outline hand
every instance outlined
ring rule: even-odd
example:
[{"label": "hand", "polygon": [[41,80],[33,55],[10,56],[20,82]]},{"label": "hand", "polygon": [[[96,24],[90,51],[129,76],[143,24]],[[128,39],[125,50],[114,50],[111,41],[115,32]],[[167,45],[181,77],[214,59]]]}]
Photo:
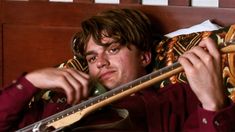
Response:
[{"label": "hand", "polygon": [[199,46],[197,46],[186,52],[179,58],[179,61],[183,67],[187,77],[189,83],[192,89],[202,104],[202,107],[207,110],[216,111],[224,107],[225,103],[226,96],[225,94],[225,90],[223,86],[222,79],[221,57],[216,45],[212,39],[208,38],[207,39],[203,39],[199,44]]},{"label": "hand", "polygon": [[88,87],[89,75],[86,74],[81,72],[74,69],[64,68],[59,69],[57,68],[47,68],[45,69],[37,70],[30,73],[26,74],[26,79],[30,81],[35,87],[42,89],[46,89],[57,90],[65,92],[65,93],[67,97],[67,102],[70,104],[74,104],[78,103],[82,99],[88,97]]}]

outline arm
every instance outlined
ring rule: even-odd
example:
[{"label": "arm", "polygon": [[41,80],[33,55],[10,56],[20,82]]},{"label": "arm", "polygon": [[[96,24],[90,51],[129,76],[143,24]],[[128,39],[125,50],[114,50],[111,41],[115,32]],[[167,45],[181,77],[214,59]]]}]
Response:
[{"label": "arm", "polygon": [[201,41],[199,45],[184,54],[179,58],[179,62],[181,63],[183,67],[190,85],[193,91],[196,95],[202,104],[202,107],[207,110],[212,111],[217,111],[226,107],[226,97],[225,90],[227,90],[223,87],[222,78],[221,57],[219,52],[215,44],[212,40],[208,38]]},{"label": "arm", "polygon": [[[67,95],[67,100],[68,104],[77,103],[82,99],[88,96],[88,82],[89,76],[83,73],[81,73],[73,69],[67,69],[47,68],[45,69],[37,70],[27,74],[19,79],[14,83],[8,87],[3,90],[0,94],[1,105],[0,106],[0,116],[1,114],[0,123],[0,131],[8,130],[13,128],[11,127],[16,127],[21,124],[20,120],[25,119],[26,115],[27,116],[34,119],[29,120],[35,121],[43,117],[39,117],[45,115],[38,114],[32,114],[38,112],[36,111],[44,110],[43,106],[37,106],[41,109],[31,109],[28,112],[28,104],[34,95],[38,90],[42,89],[46,89],[62,91]],[[45,111],[47,111],[46,109],[45,107]]]},{"label": "arm", "polygon": [[33,96],[37,91],[37,88],[36,88],[28,81],[23,77],[21,77],[16,81],[14,82],[3,90],[0,94],[1,105],[0,106],[0,116],[1,114],[0,123],[0,131],[5,131],[10,129],[10,127],[13,127],[9,124],[14,124],[20,117],[19,113],[21,113],[23,109],[27,108],[27,106],[29,102]]},{"label": "arm", "polygon": [[25,76],[27,80],[28,80],[36,87],[42,89],[48,89],[56,91],[60,91],[65,93],[67,97],[67,103],[70,104],[74,104],[79,103],[82,99],[87,98],[89,93],[87,92],[89,91],[88,87],[89,79],[89,75],[86,74],[82,72],[78,71],[74,69],[66,68],[56,69],[58,68],[47,68],[45,69],[37,70],[28,74]]},{"label": "arm", "polygon": [[224,86],[223,88],[222,78],[221,57],[216,45],[212,40],[208,38],[201,41],[199,45],[182,55],[179,60],[183,67],[192,90],[195,94],[200,102],[201,102],[201,106],[198,107],[197,113],[195,115],[191,115],[188,120],[186,124],[190,122],[196,122],[192,119],[198,119],[199,129],[207,131],[208,130],[212,131],[219,130],[226,131],[230,130],[235,129],[233,125],[235,121],[233,118],[235,117],[235,107],[233,103],[229,99],[226,94]]}]

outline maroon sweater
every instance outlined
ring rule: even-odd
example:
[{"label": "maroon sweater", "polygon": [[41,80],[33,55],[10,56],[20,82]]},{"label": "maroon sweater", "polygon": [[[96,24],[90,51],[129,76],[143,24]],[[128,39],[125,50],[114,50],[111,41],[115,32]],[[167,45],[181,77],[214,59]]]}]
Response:
[{"label": "maroon sweater", "polygon": [[[229,131],[235,131],[235,105],[232,103],[226,108],[217,112],[207,111],[200,107],[200,103],[187,84],[178,84],[174,85],[171,85],[159,90],[149,89],[139,92],[132,96],[127,97],[114,103],[113,107],[125,108],[129,111],[130,119],[133,124],[135,130],[155,132],[158,131],[172,132],[179,131],[220,131],[224,132]],[[23,77],[21,77],[3,90],[0,94],[1,105],[0,106],[0,131],[9,131],[19,129],[48,116],[56,113],[69,107],[70,106],[62,101],[48,102],[35,102],[29,109],[28,104],[31,99],[39,90],[33,86],[30,82]],[[85,124],[91,122],[96,122],[96,120],[115,120],[116,116],[113,116],[113,112],[104,112],[101,110],[90,115],[84,119]]]}]

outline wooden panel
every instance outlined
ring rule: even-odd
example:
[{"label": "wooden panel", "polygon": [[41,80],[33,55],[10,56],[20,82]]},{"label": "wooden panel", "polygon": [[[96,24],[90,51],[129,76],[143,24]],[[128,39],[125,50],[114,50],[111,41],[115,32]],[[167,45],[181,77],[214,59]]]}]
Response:
[{"label": "wooden panel", "polygon": [[120,4],[141,4],[141,0],[120,0]]},{"label": "wooden panel", "polygon": [[94,0],[73,0],[73,2],[82,3],[94,3]]},{"label": "wooden panel", "polygon": [[219,0],[219,7],[221,7],[234,8],[235,6],[235,1],[233,0]]},{"label": "wooden panel", "polygon": [[36,1],[49,2],[49,0],[28,0],[28,1],[32,2],[31,1],[35,2]]},{"label": "wooden panel", "polygon": [[[133,8],[138,9],[147,14],[152,21],[155,29],[155,32],[163,34],[182,28],[188,27],[208,19],[212,19],[219,24],[224,26],[234,24],[235,9],[229,8],[207,8],[176,6],[151,6],[136,4],[140,1],[134,0],[128,0],[126,4],[101,4],[79,3],[44,2],[27,2],[7,1],[4,5],[4,15],[2,18],[1,27],[3,22],[4,24],[1,30],[0,36],[4,35],[3,44],[4,53],[1,46],[0,51],[1,49],[0,59],[4,58],[3,61],[1,70],[3,78],[0,80],[4,79],[3,83],[8,84],[11,80],[16,78],[24,71],[29,71],[40,68],[58,64],[72,56],[69,44],[72,36],[79,28],[81,21],[101,11],[116,8]],[[5,71],[2,71],[3,67]]]},{"label": "wooden panel", "polygon": [[3,41],[2,35],[3,29],[2,31],[3,22],[2,24],[3,18],[3,9],[2,4],[3,6],[2,2],[4,1],[1,0],[0,3],[0,90],[3,86],[3,50],[2,46],[3,48],[2,43],[2,39]]},{"label": "wooden panel", "polygon": [[8,24],[3,27],[4,31],[3,33],[5,37],[3,42],[4,44],[4,65],[3,63],[4,69],[4,85],[8,84],[14,79],[18,77],[22,72],[34,70],[39,68],[55,66],[63,62],[68,59],[72,58],[72,50],[70,49],[71,45],[71,39],[73,35],[79,28],[65,27],[48,27],[38,26],[12,25]]},{"label": "wooden panel", "polygon": [[74,26],[79,25],[82,20],[92,15],[96,14],[100,10],[104,10],[101,8],[103,8],[102,4],[98,4],[97,6],[91,6],[94,4],[74,3],[50,2],[29,2],[7,1],[6,5],[4,10],[6,11],[5,16],[5,20],[4,18],[5,23],[29,24],[37,25],[41,25],[41,24],[45,25],[66,26]]},{"label": "wooden panel", "polygon": [[[32,2],[7,2],[6,14],[4,22],[8,23],[31,24],[48,25],[53,26],[76,26],[80,24],[82,20],[95,14],[100,11],[112,8],[136,8],[141,10],[150,16],[157,29],[162,29],[162,33],[167,33],[171,31],[175,30],[179,28],[186,27],[199,23],[207,19],[213,19],[220,24],[224,25],[228,25],[234,23],[234,18],[230,16],[235,16],[235,11],[230,9],[222,8],[224,9],[212,8],[197,8],[178,6],[171,6],[167,7],[163,6],[154,6],[132,5],[130,4],[126,5],[120,4],[122,5],[102,4],[84,4],[62,3]],[[89,12],[85,12],[86,9],[89,9]],[[21,15],[15,15],[19,13]]]},{"label": "wooden panel", "polygon": [[195,24],[201,23],[201,22],[206,20],[209,19],[217,23],[222,26],[225,26],[230,25],[235,23],[235,19],[232,17],[235,16],[235,10],[228,9],[224,8],[223,9],[211,8],[195,8],[179,6],[170,6],[167,8],[163,7],[153,8],[144,6],[139,10],[141,10],[147,14],[148,14],[157,30],[164,34],[170,32],[171,32],[180,28],[183,28],[191,26]]},{"label": "wooden panel", "polygon": [[168,0],[168,5],[173,6],[190,6],[191,4],[191,0]]}]

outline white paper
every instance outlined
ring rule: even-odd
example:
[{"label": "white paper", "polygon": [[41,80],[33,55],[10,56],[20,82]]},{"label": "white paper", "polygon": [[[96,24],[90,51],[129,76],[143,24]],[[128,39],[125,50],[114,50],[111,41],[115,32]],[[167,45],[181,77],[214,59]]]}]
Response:
[{"label": "white paper", "polygon": [[168,5],[168,0],[142,0],[142,4],[145,5]]},{"label": "white paper", "polygon": [[219,5],[218,0],[192,0],[192,6],[197,7],[218,7]]},{"label": "white paper", "polygon": [[48,0],[51,2],[73,2],[73,0]]},{"label": "white paper", "polygon": [[119,4],[119,0],[95,0],[95,3],[104,3],[107,4],[105,3],[110,4]]}]

